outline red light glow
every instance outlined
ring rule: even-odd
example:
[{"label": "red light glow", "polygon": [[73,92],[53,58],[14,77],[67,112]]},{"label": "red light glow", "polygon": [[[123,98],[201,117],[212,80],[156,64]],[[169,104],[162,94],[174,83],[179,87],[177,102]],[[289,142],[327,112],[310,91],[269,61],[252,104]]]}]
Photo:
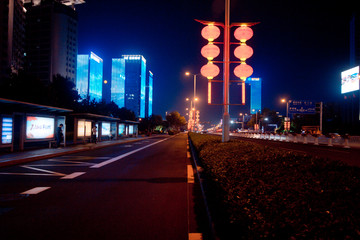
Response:
[{"label": "red light glow", "polygon": [[241,26],[235,30],[234,35],[236,39],[242,42],[244,42],[250,39],[253,35],[253,30],[250,28],[246,26]]},{"label": "red light glow", "polygon": [[216,26],[212,25],[208,25],[203,28],[201,32],[202,37],[208,40],[208,41],[212,41],[220,36],[220,29]]},{"label": "red light glow", "polygon": [[213,44],[209,44],[205,46],[201,49],[201,52],[202,56],[203,56],[209,60],[212,60],[220,54],[220,48],[217,46]]},{"label": "red light glow", "polygon": [[209,64],[204,65],[201,69],[200,71],[202,75],[208,78],[209,79],[211,79],[217,76],[220,72],[220,70],[218,66],[212,63],[207,63]]},{"label": "red light glow", "polygon": [[243,61],[249,58],[253,55],[253,49],[249,46],[245,45],[241,45],[237,47],[234,51],[234,55],[241,60],[243,60]]},{"label": "red light glow", "polygon": [[247,63],[243,63],[241,64],[234,69],[234,74],[241,79],[244,80],[248,77],[250,77],[253,73],[253,68],[249,65],[245,64]]}]

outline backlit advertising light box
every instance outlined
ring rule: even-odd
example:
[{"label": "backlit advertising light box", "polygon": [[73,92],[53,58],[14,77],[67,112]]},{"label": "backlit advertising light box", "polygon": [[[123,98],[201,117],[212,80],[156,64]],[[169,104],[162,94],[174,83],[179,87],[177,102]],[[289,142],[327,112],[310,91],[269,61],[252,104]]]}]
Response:
[{"label": "backlit advertising light box", "polygon": [[54,118],[44,117],[31,116],[27,116],[26,123],[26,139],[30,140],[41,139],[49,139],[54,138],[54,134],[55,130],[54,128],[55,124],[55,120]]},{"label": "backlit advertising light box", "polygon": [[354,91],[359,90],[359,66],[358,66],[342,72],[341,75],[341,92],[342,94]]},{"label": "backlit advertising light box", "polygon": [[109,136],[110,134],[110,123],[108,122],[103,122],[102,125],[102,136]]},{"label": "backlit advertising light box", "polygon": [[2,121],[2,144],[11,144],[12,142],[13,124],[13,120],[12,118],[4,117]]}]

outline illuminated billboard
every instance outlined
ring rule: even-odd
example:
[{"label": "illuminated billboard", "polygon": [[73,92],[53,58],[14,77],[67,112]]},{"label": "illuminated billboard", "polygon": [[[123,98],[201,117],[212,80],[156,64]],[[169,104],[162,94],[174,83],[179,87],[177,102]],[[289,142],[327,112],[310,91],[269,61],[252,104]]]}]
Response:
[{"label": "illuminated billboard", "polygon": [[1,143],[4,144],[11,144],[12,142],[13,124],[13,119],[10,117],[4,117],[2,120],[2,136]]},{"label": "illuminated billboard", "polygon": [[121,135],[123,135],[125,131],[125,124],[119,124],[118,134]]},{"label": "illuminated billboard", "polygon": [[91,122],[89,121],[82,120],[78,120],[78,127],[77,131],[78,133],[78,137],[90,137],[91,135]]},{"label": "illuminated billboard", "polygon": [[342,72],[341,75],[341,92],[342,94],[354,91],[359,90],[359,66],[358,66]]},{"label": "illuminated billboard", "polygon": [[26,123],[26,139],[30,140],[41,139],[49,139],[54,138],[55,126],[55,119],[50,117],[27,116]]},{"label": "illuminated billboard", "polygon": [[102,136],[110,136],[110,123],[108,122],[103,122],[102,125],[102,133],[101,131]]}]

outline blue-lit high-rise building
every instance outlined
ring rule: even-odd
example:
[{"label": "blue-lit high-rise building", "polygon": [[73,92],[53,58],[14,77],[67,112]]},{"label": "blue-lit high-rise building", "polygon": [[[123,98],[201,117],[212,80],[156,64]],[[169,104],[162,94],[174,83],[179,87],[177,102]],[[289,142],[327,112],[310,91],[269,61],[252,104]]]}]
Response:
[{"label": "blue-lit high-rise building", "polygon": [[137,117],[144,118],[145,116],[145,110],[146,106],[145,102],[146,94],[146,62],[145,58],[141,55],[123,55],[125,62],[125,107],[130,110],[134,112]]},{"label": "blue-lit high-rise building", "polygon": [[102,101],[102,93],[103,71],[103,60],[98,56],[91,51],[90,55],[78,55],[77,60],[76,88],[77,88],[79,94],[82,98],[86,98],[89,96],[90,100]]},{"label": "blue-lit high-rise building", "polygon": [[145,101],[146,105],[146,110],[145,115],[146,117],[150,117],[152,114],[153,96],[153,73],[150,71],[149,70],[147,75],[146,82],[146,97]]},{"label": "blue-lit high-rise building", "polygon": [[261,107],[262,107],[261,102],[261,88],[262,82],[261,78],[247,78],[246,81],[250,86],[250,113],[252,113],[252,114],[262,110]]},{"label": "blue-lit high-rise building", "polygon": [[117,104],[119,108],[125,107],[125,59],[123,58],[113,58],[112,61],[111,83],[111,101],[112,101]]}]

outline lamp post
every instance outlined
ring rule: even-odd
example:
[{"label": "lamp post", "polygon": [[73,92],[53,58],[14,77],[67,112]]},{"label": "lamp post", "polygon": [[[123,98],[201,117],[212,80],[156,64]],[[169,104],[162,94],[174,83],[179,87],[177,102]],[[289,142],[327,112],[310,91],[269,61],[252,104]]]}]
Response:
[{"label": "lamp post", "polygon": [[195,130],[196,114],[195,115],[196,111],[195,102],[196,100],[197,102],[198,98],[196,98],[196,76],[199,74],[191,74],[190,72],[186,72],[185,75],[188,76],[193,75],[194,87],[193,106],[194,112],[193,116],[194,114],[194,120],[193,129],[194,127],[193,131]]},{"label": "lamp post", "polygon": [[289,101],[284,98],[282,100],[281,98],[281,103],[286,103],[286,116],[288,119],[288,111],[289,105]]},{"label": "lamp post", "polygon": [[240,116],[242,116],[242,128],[244,131],[244,124],[245,114],[247,117],[247,114],[240,113]]}]

